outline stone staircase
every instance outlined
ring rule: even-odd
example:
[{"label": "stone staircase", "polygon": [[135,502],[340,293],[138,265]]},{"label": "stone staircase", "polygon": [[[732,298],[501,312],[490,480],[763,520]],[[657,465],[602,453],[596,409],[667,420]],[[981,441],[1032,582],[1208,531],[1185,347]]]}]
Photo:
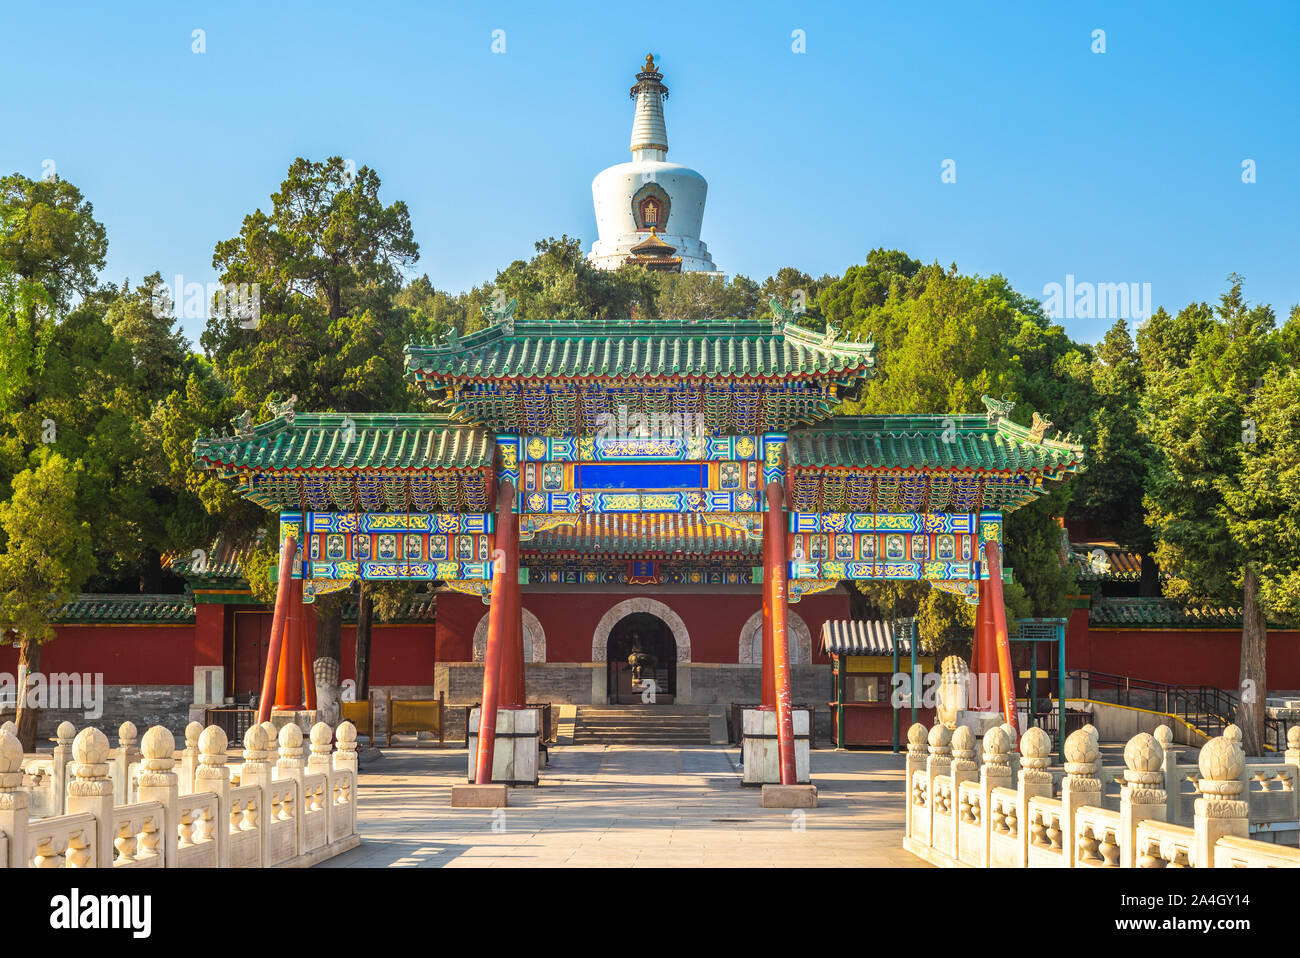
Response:
[{"label": "stone staircase", "polygon": [[669,747],[710,745],[709,705],[638,705],[598,706],[582,705],[577,708],[574,738],[574,744],[665,746]]}]

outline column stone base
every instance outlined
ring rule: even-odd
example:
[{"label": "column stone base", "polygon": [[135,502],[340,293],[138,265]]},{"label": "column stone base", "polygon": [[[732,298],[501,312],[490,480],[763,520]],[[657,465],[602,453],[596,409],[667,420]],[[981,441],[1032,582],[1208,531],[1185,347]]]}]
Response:
[{"label": "column stone base", "polygon": [[468,784],[454,784],[451,788],[451,807],[480,808],[488,808],[507,807],[508,787],[503,784],[474,785]]},{"label": "column stone base", "polygon": [[816,785],[797,785],[766,784],[762,786],[761,806],[765,808],[813,808],[818,806]]}]

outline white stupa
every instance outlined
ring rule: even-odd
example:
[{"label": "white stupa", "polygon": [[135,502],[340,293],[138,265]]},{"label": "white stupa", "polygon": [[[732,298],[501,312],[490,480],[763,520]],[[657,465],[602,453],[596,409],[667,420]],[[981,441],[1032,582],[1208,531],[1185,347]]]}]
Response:
[{"label": "white stupa", "polygon": [[668,143],[662,103],[669,94],[650,54],[630,93],[636,104],[630,146],[633,161],[609,167],[595,177],[592,188],[599,239],[594,243],[588,259],[600,269],[614,269],[631,260],[657,270],[717,272],[707,247],[700,238],[708,182],[695,170],[667,161]]}]

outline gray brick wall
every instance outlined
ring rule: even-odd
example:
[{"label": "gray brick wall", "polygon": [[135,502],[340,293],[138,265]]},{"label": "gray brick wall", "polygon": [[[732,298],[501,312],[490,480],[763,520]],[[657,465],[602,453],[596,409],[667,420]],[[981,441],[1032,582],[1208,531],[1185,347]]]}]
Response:
[{"label": "gray brick wall", "polygon": [[[66,709],[43,709],[37,718],[37,747],[45,748],[61,721],[69,721],[79,730],[92,726],[104,731],[113,746],[117,745],[117,729],[124,721],[132,721],[141,735],[152,725],[163,725],[175,734],[180,745],[184,740],[184,730],[189,720],[189,709],[195,693],[192,685],[105,685],[103,691],[103,715],[94,719],[86,718],[82,710]],[[0,722],[13,720],[17,717],[13,708],[0,709]]]}]

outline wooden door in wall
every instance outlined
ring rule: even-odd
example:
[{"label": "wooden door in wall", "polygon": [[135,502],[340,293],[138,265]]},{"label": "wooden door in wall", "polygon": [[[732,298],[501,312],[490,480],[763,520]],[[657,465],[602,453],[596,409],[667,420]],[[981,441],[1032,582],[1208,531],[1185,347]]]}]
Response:
[{"label": "wooden door in wall", "polygon": [[270,639],[273,613],[257,611],[236,611],[234,621],[234,639],[231,686],[235,704],[246,705],[251,697],[260,694]]}]

